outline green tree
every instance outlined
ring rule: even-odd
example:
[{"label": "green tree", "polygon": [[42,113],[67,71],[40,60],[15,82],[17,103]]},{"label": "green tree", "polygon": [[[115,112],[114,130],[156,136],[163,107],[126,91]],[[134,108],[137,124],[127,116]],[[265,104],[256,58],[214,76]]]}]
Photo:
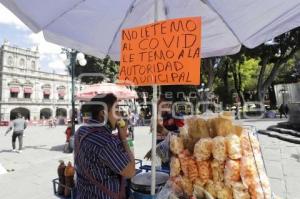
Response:
[{"label": "green tree", "polygon": [[101,83],[106,77],[106,81],[111,82],[115,82],[117,78],[119,63],[112,60],[108,57],[108,56],[103,59],[97,58],[92,56],[86,55],[87,64],[84,66],[80,66],[78,63],[75,67],[75,74],[76,78],[82,76],[81,81],[88,84],[99,83]]},{"label": "green tree", "polygon": [[285,66],[288,61],[295,56],[295,53],[299,50],[300,46],[300,27],[294,29],[275,38],[277,45],[273,45],[269,46],[263,44],[253,49],[249,49],[243,48],[243,52],[249,56],[253,58],[260,59],[259,67],[259,71],[257,83],[257,99],[262,102],[264,101],[264,97],[267,90],[271,85],[274,80],[278,74],[281,68]]}]

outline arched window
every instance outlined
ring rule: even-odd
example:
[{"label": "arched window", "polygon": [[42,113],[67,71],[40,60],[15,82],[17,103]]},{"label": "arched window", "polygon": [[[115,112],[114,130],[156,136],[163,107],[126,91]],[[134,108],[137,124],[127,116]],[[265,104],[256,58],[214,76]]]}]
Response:
[{"label": "arched window", "polygon": [[34,62],[36,61],[31,61],[31,69],[34,70],[35,70],[36,63]]},{"label": "arched window", "polygon": [[10,66],[14,65],[13,64],[13,57],[11,56],[9,56],[7,60],[7,64]]},{"label": "arched window", "polygon": [[25,65],[25,61],[22,57],[19,62],[19,65],[22,67],[26,66]]}]

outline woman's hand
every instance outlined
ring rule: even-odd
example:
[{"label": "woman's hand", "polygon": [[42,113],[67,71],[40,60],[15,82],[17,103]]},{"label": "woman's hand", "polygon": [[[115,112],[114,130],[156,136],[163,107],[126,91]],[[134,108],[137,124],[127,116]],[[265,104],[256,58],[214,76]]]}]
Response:
[{"label": "woman's hand", "polygon": [[146,154],[144,158],[144,159],[149,160],[151,160],[152,154],[152,150],[150,149]]},{"label": "woman's hand", "polygon": [[127,139],[128,124],[123,120],[121,120],[117,122],[117,126],[119,138],[123,141]]}]

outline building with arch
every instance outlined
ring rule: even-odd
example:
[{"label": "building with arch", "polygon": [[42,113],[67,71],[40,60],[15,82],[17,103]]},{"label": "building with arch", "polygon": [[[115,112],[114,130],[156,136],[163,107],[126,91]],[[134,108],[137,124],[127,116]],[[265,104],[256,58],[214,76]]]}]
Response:
[{"label": "building with arch", "polygon": [[[39,70],[39,52],[37,48],[36,50],[24,49],[10,45],[6,40],[0,48],[0,121],[8,121],[15,118],[16,113],[20,112],[27,120],[34,120],[47,119],[53,117],[62,117],[71,118],[71,77],[67,75],[63,75],[52,73],[43,72]],[[77,108],[79,106],[77,102],[76,104]]]}]

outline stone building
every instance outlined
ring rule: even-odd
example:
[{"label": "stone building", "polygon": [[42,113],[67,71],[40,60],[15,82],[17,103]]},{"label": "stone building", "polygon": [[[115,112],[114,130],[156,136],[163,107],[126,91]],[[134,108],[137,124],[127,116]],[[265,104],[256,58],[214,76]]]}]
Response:
[{"label": "stone building", "polygon": [[35,120],[46,119],[52,117],[63,117],[70,118],[71,114],[71,77],[67,75],[63,75],[51,73],[43,72],[39,70],[39,56],[38,47],[36,50],[24,49],[9,45],[9,43],[5,41],[0,49],[0,120],[7,121],[15,118],[17,112],[20,112],[26,119]]}]

